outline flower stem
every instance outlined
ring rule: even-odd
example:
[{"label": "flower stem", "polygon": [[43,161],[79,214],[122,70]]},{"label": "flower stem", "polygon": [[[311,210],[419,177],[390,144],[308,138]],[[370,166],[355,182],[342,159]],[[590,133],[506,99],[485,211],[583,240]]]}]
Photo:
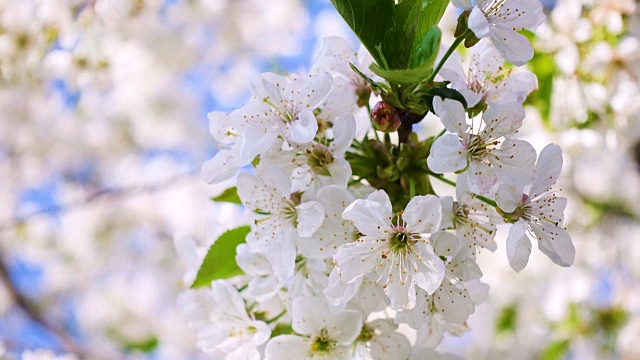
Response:
[{"label": "flower stem", "polygon": [[282,312],[281,312],[273,318],[269,319],[265,321],[268,324],[270,324],[276,321],[286,314],[287,310],[285,309],[283,309]]},{"label": "flower stem", "polygon": [[444,55],[428,79],[427,82],[428,83],[432,82],[439,71],[440,71],[444,64],[451,55],[455,50],[459,44],[463,42],[465,38],[465,34],[464,34],[460,37],[455,39],[455,40]]},{"label": "flower stem", "polygon": [[381,142],[379,136],[377,132],[373,126],[373,119],[371,115],[371,107],[369,103],[367,101],[366,107],[370,120],[375,137],[378,142]]}]

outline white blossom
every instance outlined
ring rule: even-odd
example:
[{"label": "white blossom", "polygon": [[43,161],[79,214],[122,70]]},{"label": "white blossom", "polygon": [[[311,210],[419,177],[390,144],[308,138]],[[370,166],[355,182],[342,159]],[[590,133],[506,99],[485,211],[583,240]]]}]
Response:
[{"label": "white blossom", "polygon": [[293,335],[280,335],[270,340],[265,350],[265,360],[277,360],[326,359],[347,360],[351,359],[350,348],[362,329],[362,315],[357,311],[332,309],[321,299],[313,297],[297,297],[292,301],[291,310],[293,320],[292,325],[294,331],[303,336]]},{"label": "white blossom", "polygon": [[394,215],[388,195],[381,189],[369,195],[366,200],[359,199],[347,207],[343,214],[344,218],[352,221],[363,235],[356,242],[344,244],[337,249],[334,258],[342,280],[349,283],[371,273],[375,274],[377,284],[383,288],[391,301],[391,307],[396,310],[412,308],[415,304],[416,285],[430,293],[436,290],[442,279],[444,271],[444,264],[435,254],[429,242],[423,234],[437,232],[442,214],[439,200],[434,196],[415,196],[402,213]]},{"label": "white blossom", "polygon": [[533,48],[526,37],[517,32],[521,30],[535,31],[546,19],[542,6],[538,0],[476,0],[476,6],[472,6],[471,0],[453,0],[452,4],[456,7],[471,11],[468,21],[468,26],[478,38],[489,38],[506,60],[517,66],[523,65],[533,57]]},{"label": "white blossom", "polygon": [[258,348],[270,338],[271,330],[265,322],[256,320],[250,317],[245,308],[245,304],[239,292],[230,284],[220,279],[212,283],[210,289],[199,291],[190,291],[183,294],[179,300],[179,305],[184,315],[188,319],[190,324],[198,333],[198,347],[203,351],[221,359],[235,359],[240,358],[257,360],[261,358]]},{"label": "white blossom", "polygon": [[[430,169],[438,173],[467,171],[469,187],[471,191],[481,194],[488,192],[496,183],[498,179],[508,184],[525,185],[531,182],[534,174],[535,150],[528,142],[511,138],[522,124],[525,115],[522,105],[514,102],[492,106],[482,114],[482,119],[478,121],[472,120],[471,127],[467,122],[464,109],[460,103],[454,100],[437,98],[433,100],[435,112],[440,118],[446,129],[455,134],[445,134],[437,139],[433,145],[427,161]],[[503,141],[499,140],[504,137]]]},{"label": "white blossom", "polygon": [[507,253],[511,267],[518,272],[524,268],[527,264],[531,250],[530,237],[537,239],[538,248],[556,264],[566,267],[573,263],[575,255],[575,249],[570,236],[562,226],[566,204],[566,198],[557,197],[556,192],[549,189],[556,183],[562,168],[562,152],[558,145],[550,144],[543,149],[536,165],[537,174],[528,192],[525,194],[523,187],[508,185],[501,185],[496,196],[499,208],[515,221],[509,232],[507,243]]}]

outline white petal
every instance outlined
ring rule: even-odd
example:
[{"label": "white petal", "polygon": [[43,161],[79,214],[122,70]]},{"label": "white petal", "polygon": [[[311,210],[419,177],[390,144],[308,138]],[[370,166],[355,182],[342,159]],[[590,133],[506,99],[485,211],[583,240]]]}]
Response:
[{"label": "white petal", "polygon": [[311,345],[310,340],[294,335],[281,335],[269,340],[265,349],[265,360],[303,360],[308,358],[308,354],[311,349]]},{"label": "white petal", "polygon": [[439,256],[451,256],[455,255],[458,251],[460,245],[457,237],[453,234],[449,232],[445,231],[439,231],[432,235],[430,238],[435,254]]},{"label": "white petal", "polygon": [[525,221],[521,219],[512,226],[509,232],[508,238],[506,243],[506,247],[509,263],[513,270],[520,272],[527,265],[531,251],[532,245],[526,233],[528,225]]},{"label": "white petal", "polygon": [[273,73],[261,73],[255,75],[250,81],[250,89],[253,95],[261,101],[266,98],[268,98],[270,103],[275,104],[280,104],[282,100],[281,93],[283,86],[289,83],[289,79]]},{"label": "white petal", "polygon": [[465,133],[468,127],[466,120],[466,114],[464,108],[460,102],[449,99],[443,99],[439,97],[434,97],[433,102],[434,111],[441,120],[446,129],[452,133],[456,133],[461,136]]},{"label": "white petal", "polygon": [[275,142],[278,136],[278,133],[274,131],[268,131],[268,129],[260,126],[253,125],[247,127],[241,136],[240,140],[236,145],[240,148],[237,150],[240,166],[246,165],[252,162],[257,155],[266,153]]},{"label": "white petal", "polygon": [[235,258],[238,265],[246,274],[253,276],[269,275],[272,271],[271,265],[264,254],[265,248],[263,247],[258,247],[244,243],[238,245],[236,248],[236,256]]},{"label": "white petal", "polygon": [[351,300],[359,289],[362,282],[362,276],[348,283],[343,281],[339,273],[338,268],[334,267],[329,275],[328,286],[324,289],[324,294],[330,304],[337,306],[345,304]]},{"label": "white petal", "polygon": [[294,143],[303,144],[311,142],[315,138],[318,128],[318,124],[316,118],[311,110],[304,110],[298,114],[298,118],[288,124],[288,133],[286,138]]},{"label": "white petal", "polygon": [[490,99],[489,104],[492,104],[500,102],[504,103],[513,101],[523,103],[529,94],[538,88],[538,84],[537,77],[531,72],[526,71],[511,75],[506,81],[504,85],[503,90],[499,97]]},{"label": "white petal", "polygon": [[535,172],[534,168],[536,153],[532,145],[523,140],[510,139],[506,139],[502,144],[499,150],[494,150],[491,154],[489,160],[492,164],[500,180],[505,183],[523,186],[530,184],[534,179]]},{"label": "white petal", "polygon": [[217,142],[223,144],[228,144],[236,142],[239,135],[238,123],[230,116],[223,112],[214,111],[207,114],[209,121],[209,131]]},{"label": "white petal", "polygon": [[500,18],[500,26],[509,29],[515,28],[517,31],[524,29],[534,31],[545,21],[546,17],[543,11],[543,7],[540,1],[524,0],[509,0],[508,5],[505,2],[505,4],[496,15]]},{"label": "white petal", "polygon": [[442,174],[455,172],[464,169],[467,165],[466,152],[458,136],[454,134],[445,134],[437,139],[432,146],[427,162],[430,169],[435,172]]},{"label": "white petal", "polygon": [[350,114],[343,114],[333,121],[333,126],[334,140],[331,145],[334,155],[344,154],[350,147],[355,137],[356,125],[354,117]]},{"label": "white petal", "polygon": [[368,195],[367,200],[381,204],[390,214],[392,211],[392,205],[389,197],[387,193],[383,190],[377,190]]},{"label": "white petal", "polygon": [[351,345],[361,332],[363,323],[362,315],[359,311],[351,310],[344,310],[332,315],[328,325],[328,333],[331,338],[342,345]]},{"label": "white petal", "polygon": [[412,309],[416,303],[416,292],[415,283],[412,281],[407,281],[403,282],[398,279],[391,279],[384,290],[385,293],[391,301],[390,305],[391,309],[398,311]]},{"label": "white petal", "polygon": [[249,281],[246,296],[258,302],[263,302],[267,301],[277,295],[282,287],[276,276],[257,276],[259,277],[254,277]]},{"label": "white petal", "polygon": [[471,0],[451,0],[451,4],[455,7],[460,9],[467,10],[471,9],[473,5],[472,4]]},{"label": "white petal", "polygon": [[384,332],[381,334],[375,336],[371,342],[371,346],[370,352],[374,360],[405,360],[409,358],[411,351],[411,345],[405,334],[394,331],[392,332]]},{"label": "white petal", "polygon": [[350,282],[371,272],[373,268],[377,263],[381,255],[381,248],[384,244],[380,245],[361,242],[354,242],[345,244],[339,247],[334,255],[334,259],[340,272],[340,275],[343,281]]},{"label": "white petal", "polygon": [[491,39],[496,48],[504,57],[507,61],[516,66],[522,66],[532,59],[534,51],[528,39],[524,36],[510,29],[500,28],[493,28],[493,32],[491,35]]},{"label": "white petal", "polygon": [[530,192],[532,197],[540,195],[553,185],[555,184],[560,174],[563,165],[562,150],[558,145],[553,144],[549,144],[540,153],[536,166],[536,176],[533,182]]},{"label": "white petal", "polygon": [[[336,157],[332,163],[327,166],[327,169],[331,175],[330,179],[326,178],[327,181],[321,181],[322,186],[333,185],[338,185],[343,188],[346,188],[350,179],[352,174],[352,170],[350,165],[348,161],[341,157]],[[322,175],[321,178],[325,178]]]},{"label": "white petal", "polygon": [[302,237],[311,237],[316,230],[320,227],[324,219],[324,208],[318,201],[309,201],[296,206],[297,220],[297,226],[298,234]]},{"label": "white petal", "polygon": [[441,230],[451,228],[453,227],[453,201],[454,203],[453,197],[449,196],[444,196],[440,198],[442,213],[442,217],[440,227]]},{"label": "white petal", "polygon": [[523,199],[523,187],[519,186],[511,185],[501,184],[498,189],[496,196],[496,201],[498,205],[501,210],[507,213],[511,213],[515,211],[518,206],[522,206],[523,204],[522,197]]},{"label": "white petal", "polygon": [[403,220],[407,223],[407,230],[412,233],[434,233],[439,229],[442,216],[442,209],[439,198],[433,195],[428,195],[424,196],[414,196],[407,205],[402,215]]},{"label": "white petal", "polygon": [[[424,320],[424,325],[418,330],[416,343],[422,346],[431,348],[435,348],[441,341],[446,330],[446,323],[437,316],[427,316]],[[421,357],[419,356],[411,359],[419,360],[420,359],[433,359],[432,354],[428,354],[430,355],[426,357]]]},{"label": "white petal", "polygon": [[539,231],[534,230],[538,239],[538,248],[546,255],[556,264],[567,268],[573,264],[575,257],[575,249],[570,236],[567,231],[559,227],[555,227],[552,234],[547,234],[547,236],[542,236],[538,235]]},{"label": "white petal", "polygon": [[326,318],[330,317],[330,311],[328,305],[319,298],[313,297],[298,297],[293,300],[291,307],[291,315],[293,319],[292,328],[298,333],[306,335],[319,335],[322,329],[327,326]]},{"label": "white petal", "polygon": [[523,107],[520,103],[512,102],[511,103],[497,104],[490,107],[486,110],[482,117],[482,119],[486,126],[482,133],[484,134],[483,138],[487,139],[490,138],[497,139],[504,136],[512,136],[522,125],[523,120],[525,117],[525,112]]},{"label": "white petal", "polygon": [[328,73],[324,72],[303,80],[305,82],[300,91],[299,99],[303,104],[304,107],[310,111],[312,111],[321,105],[327,97],[331,91],[333,86],[332,83],[332,76]]},{"label": "white petal", "polygon": [[420,258],[416,261],[417,265],[417,274],[414,274],[414,278],[417,285],[429,294],[435,292],[440,285],[443,279],[445,270],[445,266],[443,262],[435,253],[431,245],[421,242],[420,242],[415,245],[418,250],[419,248],[419,254]]},{"label": "white petal", "polygon": [[469,17],[468,22],[468,26],[473,32],[477,38],[482,38],[487,37],[491,34],[491,30],[490,25],[485,16],[480,9],[476,5],[473,9]]},{"label": "white petal", "polygon": [[216,183],[232,178],[239,170],[241,165],[238,163],[235,151],[224,149],[215,154],[213,158],[204,162],[201,168],[202,177],[208,184]]},{"label": "white petal", "polygon": [[497,177],[494,169],[483,162],[476,161],[472,161],[469,166],[468,172],[468,180],[469,190],[480,195],[488,193],[497,183]]},{"label": "white petal", "polygon": [[[358,230],[367,236],[371,236],[377,238],[384,238],[390,230],[391,222],[391,210],[379,202],[368,200],[358,199],[348,206],[344,211],[342,215],[344,219],[353,221]],[[385,196],[386,196],[386,193],[382,192]]]},{"label": "white petal", "polygon": [[475,310],[475,307],[466,289],[460,283],[452,284],[449,280],[445,280],[442,285],[434,294],[434,304],[445,321],[453,323],[464,323]]},{"label": "white petal", "polygon": [[215,300],[216,306],[216,310],[238,318],[249,320],[244,304],[243,300],[237,289],[227,282],[223,280],[216,280],[211,283],[211,288],[210,290]]}]

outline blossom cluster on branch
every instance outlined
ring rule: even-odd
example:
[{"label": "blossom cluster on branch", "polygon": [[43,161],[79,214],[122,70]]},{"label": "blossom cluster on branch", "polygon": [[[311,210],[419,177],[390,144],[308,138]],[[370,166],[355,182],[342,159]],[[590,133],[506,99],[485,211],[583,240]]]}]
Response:
[{"label": "blossom cluster on branch", "polygon": [[[253,214],[253,221],[239,239],[223,235],[209,251],[195,278],[194,287],[205,287],[185,292],[179,301],[184,314],[199,335],[198,347],[215,358],[280,359],[402,359],[447,358],[433,351],[445,333],[459,335],[470,330],[465,322],[488,293],[476,257],[481,248],[493,251],[504,245],[511,268],[520,272],[527,264],[534,243],[553,263],[567,268],[574,262],[575,248],[563,224],[566,201],[554,187],[563,165],[561,147],[550,143],[538,154],[531,144],[517,137],[526,115],[522,104],[537,85],[535,74],[517,68],[533,58],[533,48],[520,30],[534,30],[546,19],[537,0],[454,1],[461,11],[452,47],[440,46],[439,17],[431,23],[404,3],[386,5],[409,24],[398,30],[397,18],[388,34],[378,36],[364,31],[373,19],[349,17],[352,1],[333,2],[363,42],[364,49],[355,54],[344,39],[329,38],[309,72],[283,76],[271,73],[257,74],[250,82],[252,97],[244,106],[230,113],[210,113],[210,129],[221,150],[201,167],[206,182],[215,183],[237,176],[237,194],[244,208]],[[422,139],[413,130],[423,121],[437,121],[426,114],[435,113],[443,129],[438,135]],[[235,258],[225,259],[238,267],[236,272],[215,272],[225,240],[230,242]],[[405,48],[389,41],[409,27],[413,18],[417,23]],[[430,181],[442,181],[455,187],[455,196],[438,195]],[[495,243],[496,227],[502,223],[512,224],[505,244]],[[455,50],[461,44],[470,49],[470,63],[465,69]],[[416,330],[419,341],[412,344],[398,325]],[[175,239],[179,248],[194,253],[185,239]],[[438,13],[436,1],[423,11]],[[360,108],[374,106],[364,118]],[[381,10],[374,5],[365,16]],[[458,175],[455,183],[444,174]]]}]

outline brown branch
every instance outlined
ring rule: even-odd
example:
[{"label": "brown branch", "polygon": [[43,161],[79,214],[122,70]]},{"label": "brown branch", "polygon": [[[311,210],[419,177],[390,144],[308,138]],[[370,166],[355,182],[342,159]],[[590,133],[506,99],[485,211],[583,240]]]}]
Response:
[{"label": "brown branch", "polygon": [[65,330],[56,326],[51,323],[43,316],[38,308],[26,297],[17,289],[11,280],[8,269],[3,259],[0,257],[0,279],[4,284],[15,304],[33,321],[37,323],[54,335],[62,342],[62,346],[65,351],[75,354],[78,358],[83,359],[87,358],[86,351],[81,348]]}]

